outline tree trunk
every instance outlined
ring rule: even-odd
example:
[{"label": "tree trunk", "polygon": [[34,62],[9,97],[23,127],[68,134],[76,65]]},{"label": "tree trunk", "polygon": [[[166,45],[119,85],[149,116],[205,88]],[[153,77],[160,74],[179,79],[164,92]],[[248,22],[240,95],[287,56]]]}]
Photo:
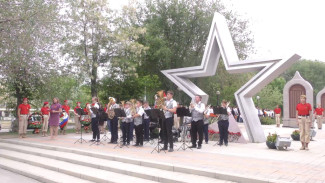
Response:
[{"label": "tree trunk", "polygon": [[97,72],[98,66],[96,62],[94,61],[93,60],[91,75],[91,93],[92,97],[97,97]]},{"label": "tree trunk", "polygon": [[17,101],[15,109],[13,112],[13,116],[15,117],[15,120],[12,121],[12,126],[11,124],[12,128],[12,132],[18,132],[18,119],[17,115],[18,107],[22,102],[22,96],[20,88],[16,86],[15,92],[16,90],[16,95]]}]

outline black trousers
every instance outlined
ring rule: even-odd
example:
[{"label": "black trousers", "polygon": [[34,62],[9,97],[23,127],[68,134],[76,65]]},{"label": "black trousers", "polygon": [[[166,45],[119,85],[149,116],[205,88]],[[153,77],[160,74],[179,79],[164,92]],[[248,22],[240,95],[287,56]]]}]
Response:
[{"label": "black trousers", "polygon": [[143,120],[144,130],[144,139],[147,141],[149,141],[149,129],[150,119],[145,119]]},{"label": "black trousers", "polygon": [[222,144],[223,144],[223,142],[226,144],[228,144],[228,135],[229,121],[227,120],[220,120],[218,121],[218,125],[220,136],[220,138],[219,143]]},{"label": "black trousers", "polygon": [[96,118],[91,118],[91,126],[93,133],[93,139],[96,139],[96,137],[98,141],[100,138],[99,123],[98,117],[94,117]]},{"label": "black trousers", "polygon": [[139,124],[141,125],[134,125],[135,129],[136,137],[136,145],[143,145],[143,124]]},{"label": "black trousers", "polygon": [[192,145],[195,146],[196,146],[197,138],[197,134],[199,134],[199,137],[198,146],[201,146],[202,145],[203,137],[203,128],[204,124],[203,120],[198,120],[200,121],[192,121],[191,124],[191,129]]},{"label": "black trousers", "polygon": [[129,133],[129,137],[130,141],[133,141],[133,136],[134,126],[134,122],[132,122],[134,121],[130,122]]},{"label": "black trousers", "polygon": [[204,124],[203,131],[205,139],[205,142],[208,142],[209,138],[209,135],[208,130],[209,124]]},{"label": "black trousers", "polygon": [[129,136],[130,130],[130,123],[122,122],[121,125],[123,138],[123,142],[126,143],[130,143],[130,134]]},{"label": "black trousers", "polygon": [[118,138],[118,120],[116,116],[112,119],[111,120],[111,142],[117,142]]},{"label": "black trousers", "polygon": [[174,117],[169,117],[171,118],[166,118],[163,122],[162,124],[163,128],[162,127],[163,132],[164,148],[166,148],[167,150],[168,144],[169,142],[170,148],[171,149],[173,149],[173,139],[172,128],[174,121]]}]

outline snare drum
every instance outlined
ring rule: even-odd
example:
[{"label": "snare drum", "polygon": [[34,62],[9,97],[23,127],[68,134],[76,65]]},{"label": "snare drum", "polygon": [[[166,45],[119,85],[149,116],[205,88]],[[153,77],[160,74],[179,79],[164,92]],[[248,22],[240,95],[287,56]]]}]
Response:
[{"label": "snare drum", "polygon": [[68,114],[63,109],[63,111],[60,117],[60,124],[59,125],[61,130],[63,130],[63,128],[67,125],[69,118]]}]

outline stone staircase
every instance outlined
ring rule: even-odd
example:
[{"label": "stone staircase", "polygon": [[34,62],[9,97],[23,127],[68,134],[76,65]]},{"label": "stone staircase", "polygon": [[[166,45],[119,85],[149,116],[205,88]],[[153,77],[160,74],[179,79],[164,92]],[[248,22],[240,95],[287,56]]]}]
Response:
[{"label": "stone staircase", "polygon": [[4,139],[0,139],[0,167],[7,170],[32,178],[41,182],[97,182],[136,183],[163,182],[184,183],[191,182],[196,183],[200,182],[204,183],[233,182],[247,182],[251,183],[258,182],[269,182],[269,181],[251,178],[235,175],[229,175],[206,170],[191,168],[193,167],[178,166],[154,162],[138,160],[129,158],[109,155],[102,153],[98,153],[76,149],[32,143],[16,140]]}]

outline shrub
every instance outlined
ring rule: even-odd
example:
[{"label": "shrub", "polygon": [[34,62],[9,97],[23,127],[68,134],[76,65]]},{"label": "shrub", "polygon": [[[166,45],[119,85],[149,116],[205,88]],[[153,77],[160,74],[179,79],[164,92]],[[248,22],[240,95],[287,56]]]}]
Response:
[{"label": "shrub", "polygon": [[261,117],[260,120],[262,125],[272,125],[276,124],[275,119],[273,119],[269,117]]},{"label": "shrub", "polygon": [[270,142],[275,143],[277,136],[277,134],[276,133],[272,134],[268,133],[270,134],[267,136],[267,141]]}]

